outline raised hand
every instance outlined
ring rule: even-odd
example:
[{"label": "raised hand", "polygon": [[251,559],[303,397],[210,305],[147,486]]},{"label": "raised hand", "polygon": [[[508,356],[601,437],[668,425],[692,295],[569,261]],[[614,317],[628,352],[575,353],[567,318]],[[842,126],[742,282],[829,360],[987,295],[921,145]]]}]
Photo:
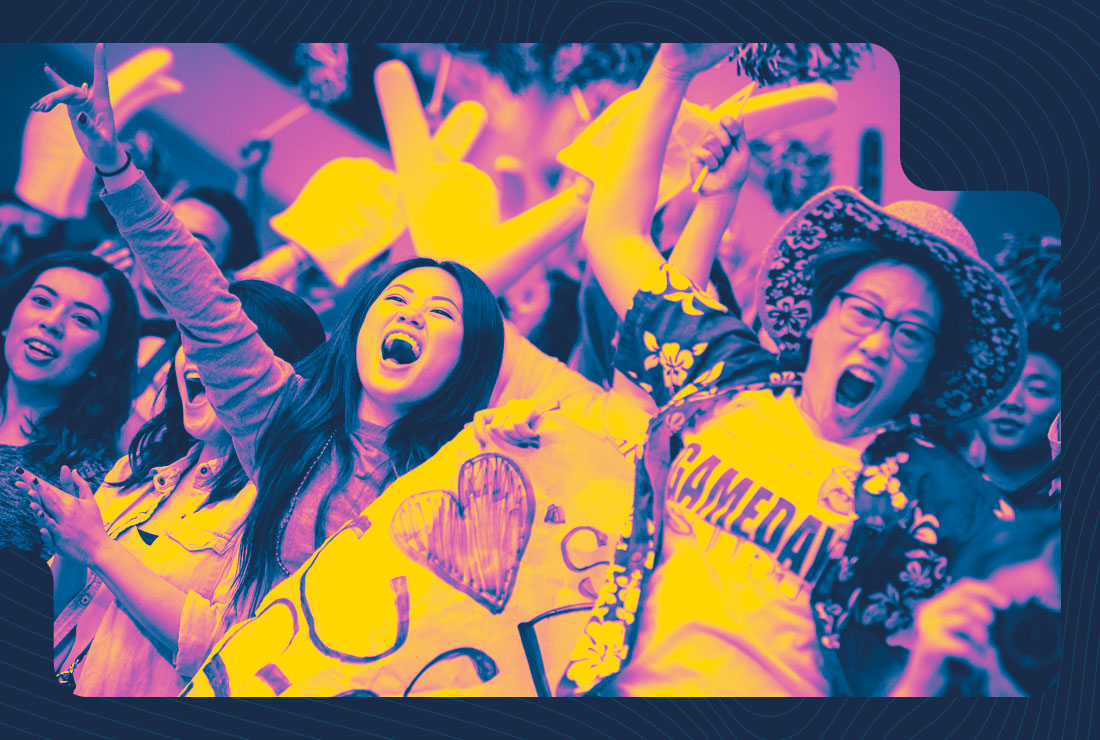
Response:
[{"label": "raised hand", "polygon": [[936,696],[943,690],[947,679],[946,660],[960,661],[985,674],[988,692],[994,696],[1019,695],[1019,691],[1006,676],[989,634],[997,610],[1010,606],[1010,598],[988,583],[964,578],[932,598],[920,603],[916,613],[910,658],[894,695],[915,696]]},{"label": "raised hand", "polygon": [[750,155],[741,122],[730,116],[726,116],[717,124],[700,145],[692,149],[691,180],[695,181],[700,171],[704,168],[709,172],[699,193],[704,196],[738,192],[747,178]]},{"label": "raised hand", "polygon": [[546,403],[530,399],[512,399],[499,408],[481,410],[474,416],[474,435],[483,449],[490,440],[502,446],[507,444],[519,447],[539,447],[539,436],[536,430],[540,420],[547,412],[560,409],[560,403],[548,408]]},{"label": "raised hand", "polygon": [[67,82],[46,64],[45,72],[57,89],[42,98],[31,106],[32,111],[48,112],[60,104],[66,106],[77,142],[88,159],[99,169],[105,171],[115,171],[124,164],[127,156],[118,139],[110,97],[104,47],[102,43],[95,46],[93,70],[93,80],[90,88],[86,82],[78,87]]},{"label": "raised hand", "polygon": [[85,564],[92,564],[102,545],[108,540],[100,512],[89,486],[78,474],[63,465],[61,473],[62,490],[26,471],[19,472],[21,479],[15,485],[29,494],[31,511],[38,517],[44,541],[58,552]]},{"label": "raised hand", "polygon": [[93,254],[100,257],[128,276],[131,274],[134,263],[133,254],[128,246],[123,241],[109,238],[102,242],[93,250]]},{"label": "raised hand", "polygon": [[724,58],[732,54],[737,44],[665,43],[661,45],[653,63],[673,76],[688,79],[701,72],[714,66]]}]

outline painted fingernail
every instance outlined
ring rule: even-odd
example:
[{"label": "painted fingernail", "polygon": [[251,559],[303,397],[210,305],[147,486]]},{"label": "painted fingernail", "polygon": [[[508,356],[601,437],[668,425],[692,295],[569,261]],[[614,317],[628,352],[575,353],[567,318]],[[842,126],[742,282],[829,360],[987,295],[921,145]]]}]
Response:
[{"label": "painted fingernail", "polygon": [[16,468],[16,473],[21,475],[25,472],[23,468],[18,466]]},{"label": "painted fingernail", "polygon": [[88,117],[85,113],[81,112],[78,116],[78,122],[83,125],[86,125],[88,121]]},{"label": "painted fingernail", "polygon": [[40,484],[39,483],[39,481],[36,477],[33,479],[33,483],[36,485]]}]

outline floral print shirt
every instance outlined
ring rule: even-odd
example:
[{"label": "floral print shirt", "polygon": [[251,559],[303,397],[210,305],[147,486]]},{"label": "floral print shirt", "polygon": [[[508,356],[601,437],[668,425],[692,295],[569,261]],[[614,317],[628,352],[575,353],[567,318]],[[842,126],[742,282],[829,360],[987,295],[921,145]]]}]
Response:
[{"label": "floral print shirt", "polygon": [[[852,513],[854,520],[846,543],[830,550],[815,578],[809,600],[822,672],[831,695],[874,695],[886,693],[908,656],[903,644],[917,601],[940,591],[949,581],[948,567],[960,546],[996,517],[1009,518],[1014,513],[970,465],[923,438],[918,428],[899,424],[879,431],[861,454],[858,468],[825,477],[817,494],[823,503]],[[684,448],[684,431],[711,420],[716,407],[750,391],[800,392],[800,376],[781,369],[776,357],[761,347],[747,326],[666,264],[638,291],[621,333],[616,366],[652,395],[661,410],[650,426],[645,449],[638,455],[633,516],[623,527],[621,540],[582,637],[575,648],[558,689],[559,696],[615,692],[614,679],[632,659],[661,557],[665,531],[679,525],[666,509],[665,494],[674,460]],[[752,695],[753,685],[732,687],[729,693]]]}]

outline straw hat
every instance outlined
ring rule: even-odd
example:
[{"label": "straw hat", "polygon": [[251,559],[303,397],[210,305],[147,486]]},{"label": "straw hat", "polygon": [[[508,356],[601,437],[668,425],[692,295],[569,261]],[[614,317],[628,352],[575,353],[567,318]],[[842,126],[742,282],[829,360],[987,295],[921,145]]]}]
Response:
[{"label": "straw hat", "polygon": [[969,314],[944,319],[961,322],[962,341],[952,352],[938,377],[925,377],[914,411],[923,423],[954,422],[976,417],[995,406],[1017,382],[1027,356],[1026,329],[1022,311],[1007,284],[979,255],[972,237],[957,219],[944,209],[920,201],[902,201],[883,207],[850,188],[838,187],[823,191],[806,203],[781,227],[765,255],[757,281],[758,303],[763,324],[782,352],[797,353],[804,347],[810,322],[813,288],[812,259],[843,240],[869,237],[889,251],[891,246],[924,252],[941,266],[954,284]]}]

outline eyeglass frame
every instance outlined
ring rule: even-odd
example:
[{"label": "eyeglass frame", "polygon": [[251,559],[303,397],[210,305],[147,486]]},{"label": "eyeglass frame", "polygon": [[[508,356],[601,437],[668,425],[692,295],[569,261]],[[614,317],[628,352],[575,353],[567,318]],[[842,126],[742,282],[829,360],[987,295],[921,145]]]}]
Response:
[{"label": "eyeglass frame", "polygon": [[[890,338],[892,348],[903,358],[914,361],[920,360],[933,353],[935,348],[935,341],[940,338],[940,334],[925,325],[910,321],[888,318],[882,308],[869,299],[859,295],[841,290],[836,293],[839,300],[842,314],[844,305],[847,299],[854,298],[870,306],[878,314],[878,322],[865,333],[858,334],[859,329],[848,329],[860,336],[870,336],[879,330],[884,323],[891,325]],[[933,340],[929,351],[910,356],[908,353],[899,348],[896,341],[897,330],[904,325],[912,327],[931,335]]]}]

